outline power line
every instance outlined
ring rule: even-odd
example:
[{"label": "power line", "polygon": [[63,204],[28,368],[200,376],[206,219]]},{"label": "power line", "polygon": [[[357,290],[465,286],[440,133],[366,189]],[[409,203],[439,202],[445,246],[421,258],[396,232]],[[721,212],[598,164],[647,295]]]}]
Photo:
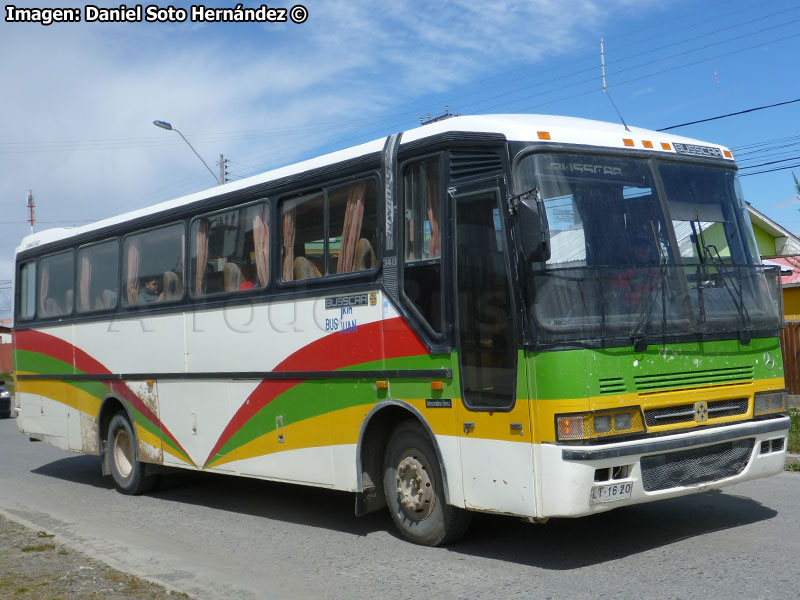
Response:
[{"label": "power line", "polygon": [[679,124],[659,129],[656,131],[665,131],[677,128],[726,118],[739,115],[758,111],[781,106],[790,104],[800,102],[800,98],[792,100],[753,108],[718,116]]},{"label": "power line", "polygon": [[780,171],[797,168],[800,167],[800,163],[795,164],[782,167],[749,173],[744,173],[739,176],[743,177],[755,175]]}]

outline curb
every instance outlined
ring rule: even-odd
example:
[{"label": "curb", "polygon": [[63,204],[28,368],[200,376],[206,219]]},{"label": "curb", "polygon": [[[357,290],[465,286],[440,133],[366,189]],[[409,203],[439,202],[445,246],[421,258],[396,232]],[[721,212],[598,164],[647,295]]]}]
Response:
[{"label": "curb", "polygon": [[161,586],[173,594],[184,594],[190,598],[192,596],[170,584],[157,578],[145,574],[97,552],[85,545],[60,534],[54,532],[0,507],[0,514],[8,520],[16,523],[33,531],[43,531],[52,537],[53,541],[105,564],[115,570]]},{"label": "curb", "polygon": [[796,463],[800,462],[800,455],[788,452],[786,454],[785,465],[792,465]]}]

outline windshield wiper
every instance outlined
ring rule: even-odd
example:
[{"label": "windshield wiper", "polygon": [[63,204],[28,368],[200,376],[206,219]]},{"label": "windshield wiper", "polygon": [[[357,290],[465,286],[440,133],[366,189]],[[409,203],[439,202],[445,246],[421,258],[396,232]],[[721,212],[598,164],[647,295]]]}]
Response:
[{"label": "windshield wiper", "polygon": [[634,346],[634,351],[639,352],[645,352],[648,346],[647,335],[647,329],[652,319],[653,313],[653,305],[656,292],[663,292],[665,275],[667,266],[663,264],[659,264],[659,270],[658,285],[651,286],[646,293],[645,301],[640,305],[641,313],[630,335],[630,338]]},{"label": "windshield wiper", "polygon": [[[713,265],[717,267],[723,286],[728,293],[742,323],[742,329],[745,329],[750,321],[750,315],[744,301],[743,291],[743,287],[741,283],[737,286],[732,276],[730,286],[728,280],[728,272],[717,247],[712,244],[704,245],[705,250]],[[743,342],[748,343],[742,335],[744,332],[740,330],[740,336]],[[731,267],[738,273],[741,273],[737,267]],[[736,293],[730,288],[733,286]],[[716,253],[716,258],[713,254]]]}]

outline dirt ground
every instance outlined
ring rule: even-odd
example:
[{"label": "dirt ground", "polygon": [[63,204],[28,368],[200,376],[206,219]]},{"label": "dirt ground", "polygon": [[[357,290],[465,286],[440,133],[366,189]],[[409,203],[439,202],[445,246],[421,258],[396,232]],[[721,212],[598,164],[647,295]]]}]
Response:
[{"label": "dirt ground", "polygon": [[25,599],[38,600],[79,600],[95,598],[129,600],[158,600],[190,597],[184,593],[171,591],[157,584],[117,571],[106,565],[58,543],[54,536],[43,531],[34,531],[0,516],[0,598],[7,600]]}]

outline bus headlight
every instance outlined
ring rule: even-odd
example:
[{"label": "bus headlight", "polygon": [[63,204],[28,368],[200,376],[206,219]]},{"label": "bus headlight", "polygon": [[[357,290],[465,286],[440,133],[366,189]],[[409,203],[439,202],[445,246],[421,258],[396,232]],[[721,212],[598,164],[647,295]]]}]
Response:
[{"label": "bus headlight", "polygon": [[786,412],[787,402],[787,390],[777,390],[779,391],[756,392],[754,396],[754,416]]},{"label": "bus headlight", "polygon": [[645,428],[641,412],[638,407],[629,407],[629,408],[595,412],[561,415],[556,415],[556,432],[558,440],[584,440],[644,432]]}]

